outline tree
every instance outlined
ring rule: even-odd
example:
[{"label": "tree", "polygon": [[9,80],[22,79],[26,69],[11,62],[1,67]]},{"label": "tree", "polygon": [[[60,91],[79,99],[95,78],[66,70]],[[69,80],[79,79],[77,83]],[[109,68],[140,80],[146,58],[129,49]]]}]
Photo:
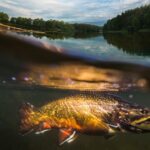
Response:
[{"label": "tree", "polygon": [[126,11],[120,15],[119,15],[115,17],[110,20],[108,20],[106,24],[105,24],[103,29],[105,30],[103,31],[112,30],[122,30],[137,31],[141,29],[150,29],[150,5],[145,5],[147,6],[142,6],[142,7],[131,10]]},{"label": "tree", "polygon": [[16,24],[16,22],[17,18],[13,17],[10,19],[10,23],[12,24]]},{"label": "tree", "polygon": [[[76,34],[80,34],[95,33],[99,33],[99,32],[101,29],[101,27],[93,25],[87,24],[73,24],[67,23],[63,21],[53,20],[51,19],[46,21],[41,18],[31,19],[32,18],[18,17],[11,17],[9,23],[14,26],[23,28],[27,29],[31,29],[41,31],[43,31],[48,34],[59,34],[67,36],[74,36]],[[1,20],[7,22],[8,18],[9,18],[7,14],[3,13],[1,13]]]},{"label": "tree", "polygon": [[8,23],[9,21],[9,17],[6,13],[0,12],[0,22],[3,23]]},{"label": "tree", "polygon": [[37,30],[44,31],[45,31],[45,21],[43,19],[39,18],[35,19],[33,21],[33,28]]}]

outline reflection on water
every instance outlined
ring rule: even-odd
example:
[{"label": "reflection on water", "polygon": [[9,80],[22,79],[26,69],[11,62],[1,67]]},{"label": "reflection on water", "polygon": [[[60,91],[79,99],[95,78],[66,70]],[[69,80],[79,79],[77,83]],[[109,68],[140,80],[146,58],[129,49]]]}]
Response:
[{"label": "reflection on water", "polygon": [[[71,36],[61,33],[52,33],[46,34],[36,33],[32,32],[34,33],[30,32],[17,32],[17,34],[21,35],[25,35],[32,36],[32,35],[37,38],[41,39],[46,36],[49,40],[54,40],[59,39],[63,40],[66,39],[71,38]],[[77,33],[73,35],[72,38],[77,39],[86,39],[102,35],[102,33],[87,33],[77,34]]]},{"label": "reflection on water", "polygon": [[123,50],[123,51],[132,55],[147,56],[150,56],[150,33],[136,33],[132,34],[126,33],[127,34],[119,33],[115,33],[113,34],[109,33],[105,33],[103,34],[105,39],[106,39],[108,43],[113,45],[117,47],[118,49]]},{"label": "reflection on water", "polygon": [[[49,87],[53,87],[63,89],[90,90],[99,91],[97,90],[106,91],[116,91],[139,88],[145,88],[149,87],[149,75],[148,77],[149,70],[143,70],[143,67],[127,65],[126,66],[122,64],[118,63],[115,64],[111,63],[107,63],[107,68],[103,68],[106,67],[106,63],[95,63],[82,61],[79,59],[62,55],[65,50],[63,49],[59,49],[53,46],[46,43],[37,44],[37,42],[33,42],[34,46],[26,42],[28,41],[20,41],[20,40],[8,37],[5,37],[5,42],[9,41],[9,45],[3,43],[2,48],[1,54],[0,56],[2,65],[1,70],[1,83],[9,81],[9,84],[17,83],[18,82],[27,84],[31,85],[35,85]],[[122,70],[110,69],[116,67]],[[129,69],[133,71],[131,74],[129,71]],[[11,75],[9,71],[9,70],[11,70]],[[37,47],[35,48],[35,43]],[[11,47],[13,49],[10,51]],[[134,74],[134,69],[136,71]],[[127,68],[127,70],[124,69]]]},{"label": "reflection on water", "polygon": [[[92,59],[107,61],[109,60],[116,61],[125,62],[129,62],[143,64],[150,64],[150,49],[149,51],[150,43],[150,37],[149,39],[150,34],[148,33],[127,34],[115,33],[108,34],[103,33],[105,34],[94,37],[91,37],[95,35],[92,35],[78,36],[70,38],[71,37],[65,37],[61,38],[57,35],[51,35],[47,36],[39,35],[30,35],[31,39],[37,37],[35,38],[40,37],[40,41],[55,45],[59,47],[62,47],[66,49],[65,52],[70,54],[74,53],[74,55],[79,56],[83,56],[83,57],[87,56]],[[85,38],[82,37],[87,37]]]},{"label": "reflection on water", "polygon": [[139,74],[116,70],[110,69],[99,68],[89,65],[83,63],[71,62],[67,62],[69,63],[65,63],[57,64],[57,63],[49,65],[36,65],[32,64],[27,66],[28,70],[21,73],[18,78],[19,78],[20,82],[22,82],[26,84],[36,85],[40,85],[48,87],[53,87],[63,89],[71,89],[82,90],[107,91],[118,91],[137,88],[146,88],[148,85],[148,81],[144,78],[142,78]]},{"label": "reflection on water", "polygon": [[[107,44],[111,44],[117,47],[118,49],[123,51],[132,55],[133,54],[141,56],[149,56],[150,54],[150,49],[149,51],[150,43],[150,33],[141,32],[141,33],[107,33],[103,33],[103,35],[104,39],[109,43]],[[87,39],[91,38],[98,37],[102,36],[102,34],[92,33],[94,34],[89,33],[91,34],[74,35],[73,39]],[[66,39],[70,39],[70,37],[62,34],[50,34],[46,36],[49,40],[55,40],[59,39],[63,40]],[[22,35],[22,34],[26,35],[31,36],[33,35],[34,37],[42,39],[45,35],[41,34],[33,33],[25,32],[27,33],[17,33]]]},{"label": "reflection on water", "polygon": [[[80,58],[75,58],[72,56],[64,56],[65,49],[58,49],[41,42],[46,41],[68,47],[76,47],[84,48],[84,52],[88,51],[87,55],[93,54],[93,58],[96,60],[102,60],[98,57],[112,56],[115,53],[118,57],[123,56],[127,59],[129,55],[122,56],[123,53],[114,46],[109,45],[103,37],[91,38],[85,40],[81,39],[77,39],[77,42],[73,39],[55,40],[49,41],[46,37],[42,37],[39,43],[32,43],[32,41],[24,41],[20,37],[17,39],[10,37],[5,37],[4,35],[0,35],[0,81],[0,137],[2,150],[14,150],[18,149],[25,150],[38,150],[61,149],[65,150],[70,149],[74,150],[78,149],[83,150],[99,149],[106,150],[140,150],[142,149],[149,150],[150,148],[149,142],[150,134],[137,135],[133,134],[119,135],[115,138],[111,140],[106,140],[102,137],[98,136],[92,136],[80,135],[76,141],[70,144],[59,147],[57,145],[58,134],[56,130],[39,135],[30,134],[24,137],[18,134],[18,110],[22,102],[27,101],[36,106],[39,107],[50,101],[70,95],[80,93],[85,90],[91,90],[97,92],[113,93],[120,96],[124,99],[130,101],[146,106],[150,107],[149,97],[150,99],[149,86],[150,79],[149,76],[150,71],[149,67],[139,66],[131,64],[115,63],[95,61],[94,62]],[[134,56],[135,60],[143,59],[146,64],[149,59],[148,55],[146,60],[141,55],[140,57]],[[79,50],[79,54],[83,55],[83,53]],[[32,35],[29,36],[33,38]],[[68,45],[64,44],[68,43]]]}]

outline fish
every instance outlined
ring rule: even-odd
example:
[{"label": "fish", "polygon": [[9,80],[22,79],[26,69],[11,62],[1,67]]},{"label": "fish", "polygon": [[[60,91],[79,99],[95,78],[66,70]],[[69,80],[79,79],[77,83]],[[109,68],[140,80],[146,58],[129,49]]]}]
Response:
[{"label": "fish", "polygon": [[94,135],[104,136],[107,140],[118,133],[125,133],[129,132],[136,133],[146,133],[150,132],[150,109],[146,107],[133,103],[124,100],[120,97],[112,94],[106,94],[84,93],[82,94],[77,94],[58,99],[59,100],[52,101],[38,108],[34,106],[27,102],[22,104],[19,110],[20,119],[19,132],[24,135],[31,132],[35,132],[37,134],[43,133],[52,129],[57,129],[59,132],[58,144],[61,146],[65,143],[69,143],[75,140],[79,135],[79,134]]}]

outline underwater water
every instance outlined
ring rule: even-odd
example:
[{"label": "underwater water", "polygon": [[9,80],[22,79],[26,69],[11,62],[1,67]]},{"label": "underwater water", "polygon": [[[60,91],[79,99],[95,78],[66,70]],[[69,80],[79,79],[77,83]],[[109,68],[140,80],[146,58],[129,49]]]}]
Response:
[{"label": "underwater water", "polygon": [[[81,60],[74,60],[71,56],[70,60],[69,58],[58,59],[57,56],[51,57],[51,53],[30,45],[27,43],[21,43],[12,39],[6,39],[1,35],[4,40],[0,45],[0,127],[0,138],[1,144],[0,149],[5,150],[49,150],[58,149],[69,150],[67,149],[92,150],[100,149],[107,150],[142,150],[140,149],[149,150],[150,148],[149,140],[150,138],[150,134],[141,134],[125,133],[119,134],[108,140],[101,136],[97,136],[79,135],[77,139],[73,142],[62,146],[58,146],[58,130],[53,130],[42,134],[36,135],[33,133],[23,136],[19,134],[18,130],[19,126],[19,117],[18,113],[20,105],[24,102],[29,102],[36,107],[40,107],[47,103],[73,94],[92,91],[96,93],[112,93],[121,97],[125,100],[143,105],[143,106],[150,107],[150,91],[149,87],[150,63],[150,48],[149,41],[150,39],[148,35],[142,35],[148,37],[144,39],[135,39],[135,35],[130,36],[124,35],[107,35],[96,37],[83,39],[79,38],[49,39],[44,36],[39,38],[29,34],[29,38],[38,38],[39,41],[45,42],[57,45],[66,49],[65,53],[72,53],[76,56],[81,56]],[[105,65],[105,62],[101,62],[92,64],[91,62],[82,61],[84,55],[86,55],[86,59],[95,59],[96,63],[99,60],[111,61],[116,60],[120,62],[117,64],[109,64]],[[123,65],[122,63],[130,62],[136,65]],[[127,42],[129,37],[128,44],[124,45],[124,43],[121,39]],[[73,47],[79,51],[74,54]],[[28,37],[28,35],[22,35],[23,36]],[[141,64],[138,67],[137,64]]]},{"label": "underwater water", "polygon": [[[150,149],[149,140],[150,134],[134,134],[130,133],[126,134],[120,134],[115,137],[111,139],[107,140],[100,136],[93,136],[81,135],[73,142],[69,144],[64,144],[63,146],[59,147],[57,143],[58,141],[58,131],[53,130],[36,136],[33,132],[25,136],[21,136],[18,132],[18,110],[22,102],[27,101],[38,107],[43,105],[51,100],[54,100],[61,97],[69,95],[78,91],[71,91],[51,89],[33,88],[17,88],[11,87],[9,88],[1,86],[0,91],[1,91],[0,102],[0,111],[1,109],[0,116],[1,120],[0,125],[0,132],[1,148],[4,150],[10,149],[13,150],[20,149],[25,150],[32,150],[34,149],[39,150],[44,149],[42,150],[55,149],[79,149],[83,150],[90,149],[96,149],[100,148],[104,150],[117,150],[121,149],[125,150],[127,149],[131,150]],[[117,93],[125,99],[145,105],[150,107],[149,96],[150,98],[150,92],[130,91],[123,93]],[[128,98],[132,94],[134,98]]]}]

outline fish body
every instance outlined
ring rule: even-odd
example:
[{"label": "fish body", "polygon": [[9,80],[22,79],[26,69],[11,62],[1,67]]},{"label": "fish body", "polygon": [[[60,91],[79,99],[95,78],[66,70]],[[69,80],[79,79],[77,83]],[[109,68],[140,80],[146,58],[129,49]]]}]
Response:
[{"label": "fish body", "polygon": [[122,132],[129,131],[137,133],[149,132],[150,130],[149,122],[150,118],[150,112],[148,108],[142,107],[136,104],[132,104],[127,102],[116,96],[107,94],[104,95],[100,94],[79,94],[72,96],[66,97],[49,103],[45,105],[38,109],[28,103],[23,104],[20,110],[21,121],[20,122],[20,130],[23,134],[31,131],[35,131],[36,133],[40,133],[52,129],[59,129],[59,144],[62,145],[63,143],[72,141],[76,137],[76,133],[80,133],[94,135],[102,135],[108,137],[113,135],[118,132]]}]

